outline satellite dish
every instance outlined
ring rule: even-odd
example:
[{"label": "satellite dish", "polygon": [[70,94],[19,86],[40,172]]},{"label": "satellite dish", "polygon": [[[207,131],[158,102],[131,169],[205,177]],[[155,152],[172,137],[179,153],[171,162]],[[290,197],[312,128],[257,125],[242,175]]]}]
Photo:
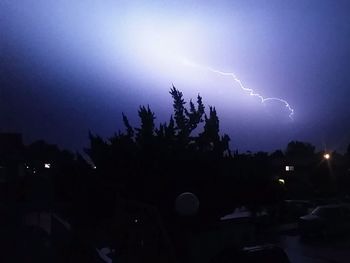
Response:
[{"label": "satellite dish", "polygon": [[192,216],[196,215],[199,209],[199,200],[196,195],[190,192],[184,192],[177,197],[175,201],[175,209],[178,214],[182,216]]}]

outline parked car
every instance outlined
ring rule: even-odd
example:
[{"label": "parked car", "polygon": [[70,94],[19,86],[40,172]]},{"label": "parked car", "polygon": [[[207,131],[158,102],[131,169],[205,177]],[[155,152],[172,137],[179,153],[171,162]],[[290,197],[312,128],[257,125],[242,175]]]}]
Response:
[{"label": "parked car", "polygon": [[302,216],[311,212],[315,207],[314,203],[310,201],[306,200],[285,200],[281,210],[281,218],[283,221],[292,222],[297,222],[298,219]]},{"label": "parked car", "polygon": [[317,206],[310,214],[300,217],[299,222],[299,231],[302,236],[326,236],[336,234],[340,234],[348,232],[350,229],[350,205],[346,204],[335,204],[331,205]]},{"label": "parked car", "polygon": [[275,245],[269,244],[267,245],[262,245],[251,247],[245,247],[241,249],[229,248],[223,251],[213,259],[210,263],[230,263],[234,262],[241,263],[259,263],[263,262],[276,263],[291,263],[287,255],[283,249]]}]

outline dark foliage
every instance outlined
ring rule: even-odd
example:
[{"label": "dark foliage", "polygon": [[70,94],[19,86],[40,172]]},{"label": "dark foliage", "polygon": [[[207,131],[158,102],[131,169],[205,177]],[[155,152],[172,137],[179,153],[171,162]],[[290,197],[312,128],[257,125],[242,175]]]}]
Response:
[{"label": "dark foliage", "polygon": [[125,198],[152,204],[157,206],[165,216],[173,213],[174,200],[178,194],[187,191],[193,192],[201,199],[201,210],[202,218],[214,218],[232,211],[236,205],[247,203],[261,203],[274,201],[266,194],[270,188],[273,180],[268,163],[269,156],[265,153],[258,153],[254,155],[240,155],[232,156],[229,146],[230,139],[228,135],[220,135],[220,123],[215,107],[209,107],[209,112],[205,113],[205,107],[199,94],[195,104],[191,99],[187,106],[182,93],[173,86],[170,92],[173,99],[173,113],[168,122],[161,123],[156,128],[155,121],[156,117],[149,107],[141,106],[138,112],[140,120],[140,127],[135,128],[131,126],[126,115],[122,115],[126,133],[119,132],[109,139],[105,140],[98,136],[90,133],[90,146],[86,152],[96,167],[95,172],[99,179],[99,184],[107,185],[110,190],[119,194]]}]

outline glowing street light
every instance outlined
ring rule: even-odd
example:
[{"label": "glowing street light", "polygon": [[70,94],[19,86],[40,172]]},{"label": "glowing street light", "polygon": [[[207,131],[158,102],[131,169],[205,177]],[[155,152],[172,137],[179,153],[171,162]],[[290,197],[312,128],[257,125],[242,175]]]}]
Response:
[{"label": "glowing street light", "polygon": [[329,155],[331,154],[327,153],[323,155],[324,159],[329,160],[331,156]]},{"label": "glowing street light", "polygon": [[285,184],[285,180],[280,178],[279,180],[278,178],[278,182],[283,185]]}]

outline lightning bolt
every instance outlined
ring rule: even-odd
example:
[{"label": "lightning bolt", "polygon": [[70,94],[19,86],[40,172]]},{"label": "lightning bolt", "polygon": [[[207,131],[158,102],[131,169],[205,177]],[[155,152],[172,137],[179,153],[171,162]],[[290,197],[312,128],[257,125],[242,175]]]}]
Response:
[{"label": "lightning bolt", "polygon": [[272,101],[277,101],[282,103],[288,109],[289,113],[289,118],[293,121],[294,110],[288,102],[284,99],[276,97],[264,97],[258,93],[256,93],[253,89],[245,87],[242,82],[234,73],[230,72],[223,72],[213,68],[205,66],[200,65],[188,60],[189,59],[182,58],[182,63],[188,66],[198,68],[202,70],[206,70],[223,76],[227,76],[232,78],[239,86],[242,90],[246,92],[251,96],[257,97],[261,102],[261,103],[265,104],[265,102]]}]

